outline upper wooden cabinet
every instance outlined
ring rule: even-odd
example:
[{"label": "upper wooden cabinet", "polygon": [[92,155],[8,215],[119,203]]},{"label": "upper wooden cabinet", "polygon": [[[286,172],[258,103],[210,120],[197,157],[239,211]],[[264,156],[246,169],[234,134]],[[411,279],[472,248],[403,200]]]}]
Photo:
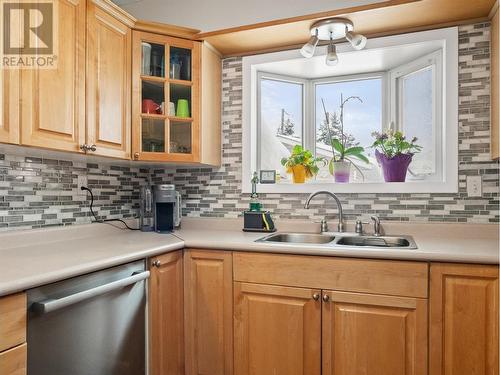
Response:
[{"label": "upper wooden cabinet", "polygon": [[95,3],[89,0],[87,16],[87,59],[86,70],[87,113],[86,142],[89,146],[95,145],[94,154],[125,159],[130,159],[131,141],[131,28],[133,21],[126,14],[104,2]]},{"label": "upper wooden cabinet", "polygon": [[177,375],[184,374],[184,339],[183,278],[183,250],[154,257],[151,261],[151,275],[149,287],[150,319],[150,374],[155,375]]},{"label": "upper wooden cabinet", "polygon": [[234,287],[234,341],[235,375],[250,375],[265,374],[288,375],[321,375],[321,291],[317,290],[235,282]]},{"label": "upper wooden cabinet", "polygon": [[500,52],[500,12],[497,8],[492,20],[491,27],[491,106],[490,104],[491,112],[491,155],[492,159],[496,159],[500,158],[500,60],[499,56]]},{"label": "upper wooden cabinet", "polygon": [[133,137],[132,148],[134,160],[220,164],[220,94],[221,65],[220,58],[205,45],[199,42],[144,32],[133,31],[132,73],[132,119]]},{"label": "upper wooden cabinet", "polygon": [[26,145],[68,151],[78,152],[85,139],[85,68],[86,2],[82,0],[58,0],[58,33],[56,38],[58,45],[57,67],[53,69],[25,69],[21,71],[22,92],[21,115],[21,144]]},{"label": "upper wooden cabinet", "polygon": [[498,342],[499,338],[498,327],[499,312],[498,307],[498,266],[465,265],[455,264],[431,264],[430,304],[430,375],[497,375],[499,370],[498,356],[499,352]]},{"label": "upper wooden cabinet", "polygon": [[20,139],[19,134],[19,119],[20,113],[19,109],[20,101],[20,70],[16,69],[3,69],[0,72],[0,142],[7,143],[18,144]]},{"label": "upper wooden cabinet", "polygon": [[233,371],[233,306],[232,253],[224,251],[194,250],[187,250],[184,255],[185,295],[185,335],[186,375],[231,375]]},{"label": "upper wooden cabinet", "polygon": [[322,330],[323,375],[357,375],[361,374],[380,375],[427,375],[427,300],[423,299],[330,291],[323,291]]}]

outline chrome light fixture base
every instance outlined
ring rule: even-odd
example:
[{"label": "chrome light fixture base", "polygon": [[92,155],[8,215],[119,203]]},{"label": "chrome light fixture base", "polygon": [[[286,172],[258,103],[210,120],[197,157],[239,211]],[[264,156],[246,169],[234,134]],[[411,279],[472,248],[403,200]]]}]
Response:
[{"label": "chrome light fixture base", "polygon": [[317,21],[311,26],[310,31],[311,35],[316,35],[321,40],[329,40],[331,39],[336,40],[345,38],[347,31],[353,31],[353,23],[349,19],[345,18],[330,18],[328,19],[324,19]]}]

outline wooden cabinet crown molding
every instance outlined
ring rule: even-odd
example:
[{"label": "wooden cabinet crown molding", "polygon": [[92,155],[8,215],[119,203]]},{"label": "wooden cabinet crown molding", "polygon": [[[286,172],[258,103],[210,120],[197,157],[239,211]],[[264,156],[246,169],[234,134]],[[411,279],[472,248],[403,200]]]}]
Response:
[{"label": "wooden cabinet crown molding", "polygon": [[127,12],[109,0],[89,0],[94,4],[99,7],[107,13],[111,15],[124,24],[131,28],[135,25],[137,19]]},{"label": "wooden cabinet crown molding", "polygon": [[135,30],[158,34],[160,35],[169,36],[186,39],[192,40],[196,40],[198,34],[200,30],[179,26],[172,25],[150,21],[142,20],[139,19],[135,21],[134,30]]}]

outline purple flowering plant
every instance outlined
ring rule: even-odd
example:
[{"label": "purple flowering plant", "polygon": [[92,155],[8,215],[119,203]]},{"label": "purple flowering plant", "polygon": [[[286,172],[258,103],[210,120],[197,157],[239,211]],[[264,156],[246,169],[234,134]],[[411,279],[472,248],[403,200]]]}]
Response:
[{"label": "purple flowering plant", "polygon": [[384,132],[373,132],[372,135],[375,139],[375,140],[371,147],[377,150],[383,154],[388,158],[392,158],[397,155],[408,154],[412,155],[421,151],[423,147],[416,144],[418,139],[414,136],[411,140],[407,140],[404,134],[400,131],[394,131],[392,128]]}]

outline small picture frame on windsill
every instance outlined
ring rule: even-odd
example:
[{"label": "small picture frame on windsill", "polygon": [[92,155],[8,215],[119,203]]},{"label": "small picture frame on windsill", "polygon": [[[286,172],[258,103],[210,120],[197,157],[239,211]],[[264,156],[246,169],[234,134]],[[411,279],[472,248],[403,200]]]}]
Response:
[{"label": "small picture frame on windsill", "polygon": [[263,184],[275,184],[276,182],[276,170],[260,170],[260,183]]}]

